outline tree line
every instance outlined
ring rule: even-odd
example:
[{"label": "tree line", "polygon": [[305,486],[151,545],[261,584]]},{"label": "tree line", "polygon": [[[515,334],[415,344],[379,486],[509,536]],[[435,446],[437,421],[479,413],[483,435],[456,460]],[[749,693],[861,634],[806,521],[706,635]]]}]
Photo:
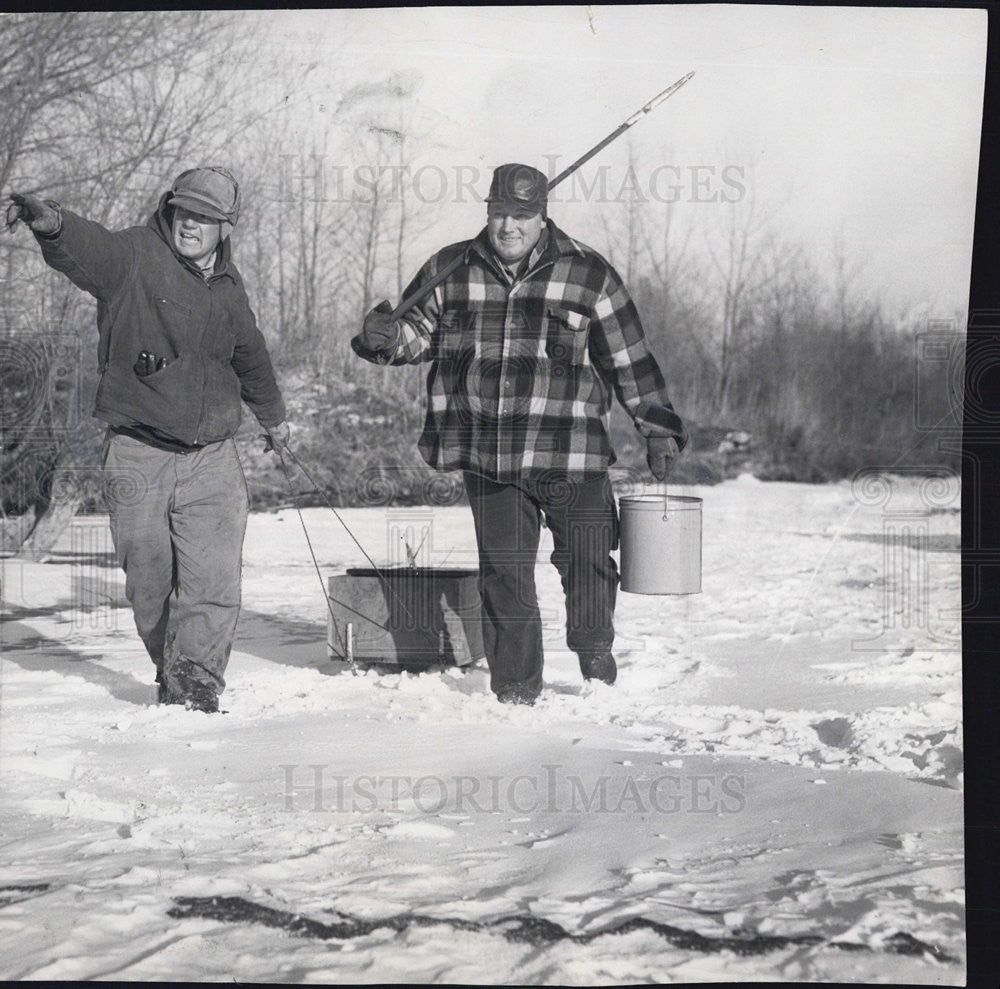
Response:
[{"label": "tree line", "polygon": [[[420,112],[417,77],[400,72],[362,81],[346,79],[334,97],[310,98],[316,65],[277,64],[260,56],[263,23],[241,11],[12,14],[0,20],[0,191],[37,192],[114,229],[144,221],[175,174],[196,163],[222,163],[241,179],[244,212],[233,236],[236,257],[289,403],[295,447],[323,492],[301,478],[303,499],[348,504],[443,501],[459,496],[457,487],[431,475],[414,449],[423,414],[423,369],[406,367],[389,373],[356,360],[348,343],[363,314],[383,297],[398,298],[420,261],[411,246],[436,223],[436,207],[415,194],[408,175],[434,140],[433,121]],[[602,236],[594,244],[618,267],[633,293],[655,352],[665,365],[674,403],[693,428],[692,452],[680,462],[678,481],[717,481],[733,467],[719,451],[719,439],[734,429],[751,434],[751,468],[764,477],[811,481],[845,477],[863,466],[955,466],[959,453],[938,441],[956,430],[960,403],[956,325],[939,328],[945,349],[920,351],[933,328],[918,320],[903,328],[862,291],[841,244],[821,260],[780,236],[776,215],[751,195],[713,211],[711,223],[675,204],[630,197],[594,207]],[[0,313],[0,467],[3,549],[44,554],[75,511],[101,508],[97,471],[103,426],[88,415],[97,376],[93,301],[43,265],[31,238],[23,234],[2,238]],[[285,479],[248,421],[238,440],[257,507],[289,503]],[[332,196],[324,192],[322,166],[330,159],[368,168],[364,196]],[[622,466],[641,467],[641,446],[619,418],[613,430]],[[629,148],[629,167],[642,171],[641,153]]]}]

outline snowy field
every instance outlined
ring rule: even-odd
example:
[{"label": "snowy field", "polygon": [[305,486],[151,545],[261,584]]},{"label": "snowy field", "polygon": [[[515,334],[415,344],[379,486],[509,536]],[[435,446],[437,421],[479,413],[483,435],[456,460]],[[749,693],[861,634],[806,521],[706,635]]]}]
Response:
[{"label": "snowy field", "polygon": [[[903,982],[952,985],[964,982],[961,744],[959,492],[955,482],[904,477],[820,486],[762,483],[746,477],[714,487],[676,489],[704,498],[703,594],[683,597],[620,596],[617,620],[618,685],[585,684],[563,642],[561,593],[545,531],[537,574],[546,628],[545,691],[535,708],[499,706],[489,692],[485,667],[414,674],[339,671],[326,657],[324,599],[294,510],[252,516],[245,544],[244,606],[219,716],[155,706],[151,667],[125,608],[104,519],[78,519],[45,564],[3,561],[2,763],[4,795],[0,852],[0,979],[573,984],[740,980]],[[399,533],[431,527],[421,563],[474,566],[474,536],[468,508],[343,510],[345,520],[375,559],[400,560]],[[304,512],[324,574],[365,563],[328,509]]]}]

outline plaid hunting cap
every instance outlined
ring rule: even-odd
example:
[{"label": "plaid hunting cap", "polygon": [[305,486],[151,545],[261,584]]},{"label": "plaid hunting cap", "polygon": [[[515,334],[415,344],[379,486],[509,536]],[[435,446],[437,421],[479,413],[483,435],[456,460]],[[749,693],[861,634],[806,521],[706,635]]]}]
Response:
[{"label": "plaid hunting cap", "polygon": [[547,205],[548,182],[544,174],[536,168],[521,163],[507,163],[495,169],[486,203],[498,202],[536,213],[542,211]]},{"label": "plaid hunting cap", "polygon": [[168,205],[177,206],[235,225],[239,216],[240,202],[239,185],[234,176],[224,168],[214,167],[200,167],[185,171],[176,178],[172,187]]}]

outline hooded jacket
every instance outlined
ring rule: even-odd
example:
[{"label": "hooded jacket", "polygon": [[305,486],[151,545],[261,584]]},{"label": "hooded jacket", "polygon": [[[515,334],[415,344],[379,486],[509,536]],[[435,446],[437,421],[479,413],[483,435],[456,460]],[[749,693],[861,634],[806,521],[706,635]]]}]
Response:
[{"label": "hooded jacket", "polygon": [[[242,399],[265,428],[278,424],[287,416],[266,346],[248,301],[239,273],[232,261],[228,236],[219,245],[214,271],[207,279],[174,249],[171,225],[173,211],[166,192],[146,224],[115,232],[62,208],[60,230],[51,236],[36,234],[45,262],[97,299],[99,381],[93,415],[113,426],[126,427],[188,447],[201,446],[233,436],[240,424]],[[167,367],[141,378],[132,369],[140,352],[144,350],[168,359]]]}]

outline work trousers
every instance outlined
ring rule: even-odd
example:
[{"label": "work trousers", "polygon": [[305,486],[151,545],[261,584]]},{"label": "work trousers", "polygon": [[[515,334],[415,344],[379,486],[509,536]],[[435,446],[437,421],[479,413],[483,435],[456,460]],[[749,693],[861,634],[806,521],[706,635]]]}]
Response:
[{"label": "work trousers", "polygon": [[570,650],[581,653],[610,649],[614,638],[613,619],[618,580],[617,566],[609,553],[618,546],[618,517],[608,475],[589,480],[560,479],[502,484],[466,471],[464,480],[474,519],[479,555],[484,647],[491,674],[491,689],[496,693],[507,685],[518,685],[523,693],[533,696],[541,691],[543,658],[542,631],[534,577],[542,513],[554,539],[551,561],[559,571],[566,600],[566,640]]},{"label": "work trousers", "polygon": [[109,430],[104,447],[104,487],[118,563],[126,573],[126,596],[133,610],[137,630],[168,691],[184,696],[193,680],[221,694],[240,607],[242,549],[249,507],[248,489],[232,439],[182,453],[156,448],[136,438]]}]

